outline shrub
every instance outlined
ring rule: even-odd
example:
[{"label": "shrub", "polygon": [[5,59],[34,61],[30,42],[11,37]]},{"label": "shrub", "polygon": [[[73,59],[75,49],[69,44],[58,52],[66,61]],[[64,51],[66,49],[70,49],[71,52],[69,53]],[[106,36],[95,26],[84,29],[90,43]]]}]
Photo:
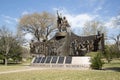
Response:
[{"label": "shrub", "polygon": [[103,53],[104,58],[106,59],[109,64],[112,60],[113,56],[113,55],[111,51],[112,50],[111,47],[107,46],[106,45],[105,51]]},{"label": "shrub", "polygon": [[91,64],[92,62],[91,67],[93,69],[97,69],[98,70],[102,69],[102,67],[104,63],[101,59],[101,54],[99,52],[96,56],[91,59]]},{"label": "shrub", "polygon": [[108,61],[109,64],[112,60],[112,59],[116,58],[120,58],[120,52],[117,46],[115,45],[106,45],[105,48],[105,50],[103,54],[104,58]]}]

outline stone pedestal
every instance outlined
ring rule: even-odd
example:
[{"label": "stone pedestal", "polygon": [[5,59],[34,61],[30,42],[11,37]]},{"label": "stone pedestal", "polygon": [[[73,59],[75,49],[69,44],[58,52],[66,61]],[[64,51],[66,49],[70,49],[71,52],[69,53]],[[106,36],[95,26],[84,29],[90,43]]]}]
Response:
[{"label": "stone pedestal", "polygon": [[[35,66],[43,68],[69,68],[73,69],[71,68],[76,69],[90,69],[90,63],[91,65],[90,60],[92,58],[88,57],[72,57],[66,56],[68,57],[63,57],[62,56],[63,60],[61,60],[63,62],[60,62],[60,61],[61,56],[51,56],[51,60],[50,60],[48,64],[47,62],[47,58],[49,57],[50,59],[50,56],[46,57],[46,59],[43,63],[41,58],[41,60],[40,60],[37,56],[35,60],[35,57],[34,60],[32,60],[31,66]],[[53,58],[53,57],[57,57],[56,61],[55,62],[55,63],[52,62]],[[36,60],[37,58],[39,60]],[[44,57],[40,57],[42,58]]]}]

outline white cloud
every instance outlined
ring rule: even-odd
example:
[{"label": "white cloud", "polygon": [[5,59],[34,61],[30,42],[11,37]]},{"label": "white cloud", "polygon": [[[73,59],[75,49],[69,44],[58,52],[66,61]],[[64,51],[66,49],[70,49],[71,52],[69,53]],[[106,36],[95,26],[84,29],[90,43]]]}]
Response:
[{"label": "white cloud", "polygon": [[96,18],[94,16],[84,13],[83,14],[73,15],[67,14],[65,15],[67,18],[72,28],[80,27],[84,27],[84,24],[88,21],[94,20]]},{"label": "white cloud", "polygon": [[101,9],[102,11],[102,6],[99,6],[95,8],[94,13],[96,13],[100,11]]},{"label": "white cloud", "polygon": [[18,19],[13,17],[3,15],[4,18],[14,21],[18,22]]},{"label": "white cloud", "polygon": [[28,11],[24,11],[23,13],[22,11],[22,15],[26,15],[30,13]]},{"label": "white cloud", "polygon": [[105,25],[106,27],[108,32],[108,36],[114,35],[118,35],[120,32],[120,25],[116,24],[116,17],[114,17],[110,18],[107,22],[106,20]]},{"label": "white cloud", "polygon": [[14,24],[9,20],[4,20],[5,22],[9,24]]},{"label": "white cloud", "polygon": [[[67,19],[69,23],[71,25],[71,28],[76,28],[76,27],[79,27],[79,28],[84,27],[84,25],[88,21],[94,20],[96,17],[99,17],[99,15],[91,15],[86,13],[82,13],[82,14],[76,14],[76,15],[75,14],[70,14],[67,12],[67,10],[64,9],[64,10],[61,11],[59,12],[62,12],[62,17],[65,16]],[[65,10],[65,11],[64,11]]]},{"label": "white cloud", "polygon": [[84,28],[84,24],[88,21],[94,20],[95,19],[99,17],[99,15],[93,15],[85,13],[77,14],[71,14],[64,8],[63,7],[61,11],[61,7],[60,9],[58,8],[53,8],[53,10],[58,10],[60,14],[61,12],[62,14],[62,18],[64,15],[67,19],[71,27],[71,29],[75,31],[75,33],[79,33],[80,32],[79,29],[80,31],[83,26]]},{"label": "white cloud", "polygon": [[113,26],[112,21],[109,21],[105,23],[105,26],[108,28],[112,28]]},{"label": "white cloud", "polygon": [[105,21],[105,26],[108,28],[115,28],[116,25],[117,27],[116,22],[116,17],[114,17],[110,18],[106,23]]},{"label": "white cloud", "polygon": [[19,22],[19,19],[12,17],[4,15],[1,15],[4,19],[5,22],[9,24],[13,24],[15,22]]},{"label": "white cloud", "polygon": [[69,22],[71,26],[71,27],[75,28],[73,27],[83,27],[85,22],[93,20],[99,17],[99,15],[93,15],[85,13],[77,14],[71,14],[67,11],[69,10],[67,10],[63,7],[59,8],[53,8],[54,11],[57,11],[58,9],[59,13],[62,13],[62,17],[65,16],[66,16],[66,17]]}]

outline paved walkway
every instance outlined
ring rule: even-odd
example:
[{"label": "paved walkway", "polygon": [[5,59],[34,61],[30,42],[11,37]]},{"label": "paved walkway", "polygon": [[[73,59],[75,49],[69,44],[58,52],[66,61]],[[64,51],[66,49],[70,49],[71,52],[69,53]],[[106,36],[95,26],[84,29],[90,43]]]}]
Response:
[{"label": "paved walkway", "polygon": [[17,70],[5,71],[0,72],[0,74],[5,74],[9,73],[22,72],[26,71],[39,70],[44,70],[46,68],[38,68],[30,67],[27,69],[23,69]]}]

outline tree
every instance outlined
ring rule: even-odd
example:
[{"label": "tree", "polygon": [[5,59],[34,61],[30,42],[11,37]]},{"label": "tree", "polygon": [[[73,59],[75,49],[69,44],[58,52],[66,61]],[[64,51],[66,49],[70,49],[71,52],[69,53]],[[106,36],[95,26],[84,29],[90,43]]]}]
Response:
[{"label": "tree", "polygon": [[114,40],[115,42],[112,46],[111,48],[112,52],[112,54],[113,52],[118,59],[120,56],[120,34],[118,34],[118,35],[110,37],[110,39]]},{"label": "tree", "polygon": [[108,37],[115,42],[112,46],[111,49],[112,49],[112,53],[114,53],[116,57],[118,57],[119,59],[120,55],[120,14],[118,14],[114,19],[112,23],[113,24],[113,28],[116,29],[115,33],[111,34],[113,35]]},{"label": "tree", "polygon": [[86,22],[84,27],[83,28],[83,34],[86,35],[96,35],[99,30],[100,32],[105,34],[106,36],[106,29],[104,25],[102,25],[104,24],[98,21],[89,21],[87,22]]},{"label": "tree", "polygon": [[10,58],[11,58],[15,57],[16,54],[16,58],[17,57],[20,57],[20,53],[21,53],[19,41],[18,42],[15,36],[13,36],[12,32],[7,29],[6,27],[2,27],[0,30],[0,55],[3,57],[1,57],[3,60],[5,65],[7,65],[9,57]]},{"label": "tree", "polygon": [[109,37],[116,42],[115,43],[115,44],[119,52],[120,52],[120,14],[118,14],[118,17],[117,15],[113,21],[114,27],[115,29],[116,27],[116,33],[118,31],[117,35],[115,36]]},{"label": "tree", "polygon": [[23,60],[29,59],[31,55],[30,54],[30,50],[27,48],[26,47],[22,47],[22,55],[21,55]]},{"label": "tree", "polygon": [[22,56],[23,52],[22,53],[23,48],[19,45],[17,41],[15,40],[14,44],[12,44],[12,48],[11,46],[8,56],[8,60],[10,58],[15,62],[20,62],[22,60]]},{"label": "tree", "polygon": [[120,35],[119,33],[116,37],[114,36],[115,37],[110,37],[111,39],[115,41],[115,45],[116,45],[119,51],[120,51]]},{"label": "tree", "polygon": [[22,18],[20,20],[19,25],[19,29],[23,31],[25,33],[30,33],[35,37],[37,41],[41,41],[41,39],[48,40],[49,35],[51,34],[54,29],[55,31],[56,26],[55,28],[55,16],[51,14],[46,12],[41,12],[43,13],[37,13],[29,14],[22,16]]},{"label": "tree", "polygon": [[1,53],[3,54],[4,58],[5,65],[7,65],[7,61],[8,57],[7,56],[10,50],[11,46],[11,45],[13,41],[11,37],[12,37],[12,33],[8,31],[8,28],[7,30],[4,26],[0,31],[0,38],[1,36],[0,43],[1,43],[0,46]]}]

